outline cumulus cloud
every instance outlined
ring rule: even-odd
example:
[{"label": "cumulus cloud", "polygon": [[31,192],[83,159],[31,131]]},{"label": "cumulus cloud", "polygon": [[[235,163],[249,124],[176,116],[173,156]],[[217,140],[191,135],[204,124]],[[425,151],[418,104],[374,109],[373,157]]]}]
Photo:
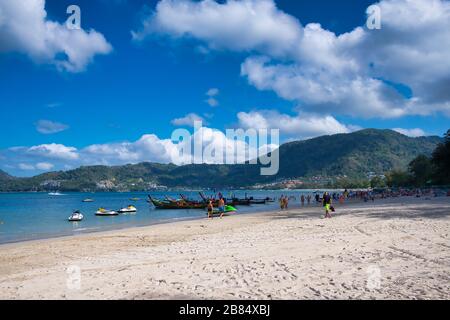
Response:
[{"label": "cumulus cloud", "polygon": [[[250,83],[260,90],[272,90],[284,99],[294,101],[309,112],[324,112],[328,114],[342,114],[368,118],[374,117],[393,118],[408,115],[427,115],[440,112],[450,117],[450,52],[450,2],[443,0],[383,0],[376,4],[381,8],[382,30],[369,30],[362,26],[340,35],[325,29],[319,23],[311,23],[304,26],[294,17],[279,10],[273,0],[249,0],[237,1],[231,0],[221,3],[210,0],[197,1],[183,0],[162,0],[158,4],[154,13],[145,19],[141,32],[134,34],[138,39],[157,34],[180,38],[194,38],[206,44],[210,50],[228,50],[249,52],[249,56],[242,65],[241,73]],[[412,98],[399,89],[399,84],[412,90]]]},{"label": "cumulus cloud", "polygon": [[281,134],[286,136],[290,139],[306,139],[324,135],[328,135],[340,133],[347,133],[354,131],[355,127],[347,126],[339,122],[333,117],[329,115],[321,115],[304,113],[300,113],[293,116],[280,113],[275,110],[257,110],[259,111],[245,112],[240,112],[238,115],[239,125],[245,128],[266,129],[279,129]]},{"label": "cumulus cloud", "polygon": [[36,124],[36,129],[39,133],[46,134],[52,134],[61,132],[66,130],[70,127],[69,126],[61,123],[55,122],[48,120],[39,120]]},{"label": "cumulus cloud", "polygon": [[294,18],[277,9],[275,3],[270,0],[250,0],[236,1],[232,0],[222,4],[211,0],[196,2],[188,0],[163,0],[158,3],[154,12],[143,21],[141,30],[132,33],[135,40],[143,40],[148,36],[156,33],[165,34],[178,38],[186,37],[199,39],[203,41],[212,49],[229,49],[243,51],[261,50],[274,55],[283,55],[291,51],[301,36],[301,28],[299,22]]},{"label": "cumulus cloud", "polygon": [[17,52],[25,54],[31,58],[35,63],[46,63],[55,65],[58,69],[73,72],[79,72],[85,70],[86,66],[92,61],[95,55],[102,54],[107,54],[111,52],[112,47],[101,33],[93,30],[86,31],[82,29],[78,30],[69,30],[65,25],[54,21],[48,20],[45,8],[45,0],[25,0],[21,1],[11,0],[2,0],[0,3],[0,52]]},{"label": "cumulus cloud", "polygon": [[46,162],[41,162],[36,164],[36,168],[43,171],[48,171],[54,168],[54,165],[50,163]]},{"label": "cumulus cloud", "polygon": [[[44,171],[55,169],[61,169],[65,170],[83,165],[119,165],[144,162],[169,163],[180,165],[194,163],[220,164],[225,162],[227,153],[234,155],[235,162],[239,163],[257,158],[257,157],[278,147],[278,141],[265,141],[263,145],[255,145],[238,137],[230,137],[218,130],[206,127],[202,127],[193,133],[186,131],[187,137],[179,142],[168,139],[162,139],[153,134],[146,134],[136,141],[129,141],[90,145],[80,149],[59,144],[51,144],[28,147],[15,147],[0,151],[0,155],[3,159],[1,164],[2,168],[14,168],[24,171],[32,172],[37,170]],[[195,148],[203,152],[194,153]]]},{"label": "cumulus cloud", "polygon": [[195,113],[190,113],[185,116],[181,118],[177,118],[172,120],[171,123],[176,126],[187,126],[192,127],[194,126],[194,122],[198,122],[200,121],[205,124],[206,124],[205,119]]},{"label": "cumulus cloud", "polygon": [[399,128],[395,128],[391,130],[393,130],[404,135],[411,137],[417,137],[426,136],[426,134],[422,129],[418,128],[409,129]]},{"label": "cumulus cloud", "polygon": [[79,154],[77,153],[77,149],[73,147],[68,147],[62,144],[58,144],[52,143],[54,144],[44,144],[30,147],[25,149],[25,153],[33,156],[37,156],[45,158],[50,158],[64,160],[75,160],[79,158]]}]

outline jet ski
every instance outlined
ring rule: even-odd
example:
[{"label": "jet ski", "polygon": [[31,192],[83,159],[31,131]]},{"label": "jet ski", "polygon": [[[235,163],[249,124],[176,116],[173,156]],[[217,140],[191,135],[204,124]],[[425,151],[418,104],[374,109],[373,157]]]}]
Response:
[{"label": "jet ski", "polygon": [[128,206],[128,207],[120,209],[118,212],[121,213],[135,213],[137,212],[137,208],[131,205]]},{"label": "jet ski", "polygon": [[83,220],[84,218],[83,214],[79,211],[76,211],[67,219],[71,222],[78,222]]},{"label": "jet ski", "polygon": [[120,214],[117,211],[107,210],[103,208],[101,208],[94,214],[97,216],[116,216]]}]

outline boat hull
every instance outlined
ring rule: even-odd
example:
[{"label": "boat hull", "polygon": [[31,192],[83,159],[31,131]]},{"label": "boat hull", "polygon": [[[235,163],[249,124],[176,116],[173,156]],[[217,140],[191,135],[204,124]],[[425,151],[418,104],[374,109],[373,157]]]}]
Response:
[{"label": "boat hull", "polygon": [[94,215],[98,216],[117,216],[120,214],[117,212],[108,212],[104,213],[96,212],[97,213]]}]

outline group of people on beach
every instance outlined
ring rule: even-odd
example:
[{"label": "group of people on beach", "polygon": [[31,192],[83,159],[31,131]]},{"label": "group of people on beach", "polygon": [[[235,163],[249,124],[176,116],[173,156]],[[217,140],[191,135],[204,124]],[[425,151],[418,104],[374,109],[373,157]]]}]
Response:
[{"label": "group of people on beach", "polygon": [[[220,215],[219,217],[222,219],[225,213],[225,201],[223,197],[219,197],[221,198],[218,201],[218,211]],[[207,207],[208,215],[208,219],[212,219],[214,215],[214,205],[212,200],[209,200],[208,206]]]},{"label": "group of people on beach", "polygon": [[[349,197],[349,193],[346,189],[345,192],[339,195],[336,193],[331,194],[325,191],[321,198],[317,192],[314,197],[316,203],[322,205],[325,211],[325,218],[331,218],[331,212],[336,212],[332,205],[332,201],[338,201],[342,204],[344,203],[345,199]],[[296,200],[296,198],[292,196],[289,197],[282,195],[279,200],[281,210],[285,210],[288,209],[289,200],[291,199]],[[305,206],[306,202],[309,206],[313,198],[311,194],[305,195],[301,194],[299,198],[302,206]]]}]

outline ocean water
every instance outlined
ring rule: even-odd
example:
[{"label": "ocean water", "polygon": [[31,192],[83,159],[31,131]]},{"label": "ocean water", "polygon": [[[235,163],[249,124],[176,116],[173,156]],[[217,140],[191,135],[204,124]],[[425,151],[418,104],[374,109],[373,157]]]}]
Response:
[{"label": "ocean water", "polygon": [[[150,193],[68,193],[57,196],[53,196],[46,193],[0,193],[0,243],[14,242],[63,236],[149,225],[174,221],[205,218],[206,214],[204,210],[158,210],[146,201],[149,194],[156,198],[162,198],[166,195],[178,199],[180,194],[176,192]],[[281,195],[296,196],[298,205],[299,194],[313,193],[313,190],[303,190],[301,191],[235,191],[235,195],[243,198],[247,192],[249,197],[260,198],[270,197],[278,199]],[[95,217],[95,212],[101,207],[111,210],[117,210],[131,204],[139,210],[136,214],[121,215],[113,217]],[[239,206],[237,214],[242,214],[273,210],[278,208],[278,202],[263,205]],[[84,216],[84,220],[80,222],[68,222],[68,218],[74,210],[80,210]],[[199,199],[198,192],[182,192],[192,199]],[[92,203],[83,203],[82,199],[91,198],[96,201]],[[140,197],[141,201],[131,201],[130,198]],[[228,197],[230,192],[223,192],[224,196]]]}]

